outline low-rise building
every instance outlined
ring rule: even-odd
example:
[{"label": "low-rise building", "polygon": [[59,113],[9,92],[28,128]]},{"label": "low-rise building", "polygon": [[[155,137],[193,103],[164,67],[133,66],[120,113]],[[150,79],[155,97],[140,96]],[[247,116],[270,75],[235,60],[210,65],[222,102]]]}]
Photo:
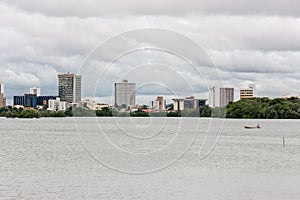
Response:
[{"label": "low-rise building", "polygon": [[97,101],[92,101],[88,99],[87,99],[82,102],[82,106],[89,109],[90,110],[102,110],[104,108],[109,108],[109,105],[108,104],[100,103],[95,102]]},{"label": "low-rise building", "polygon": [[60,101],[60,98],[55,98],[57,99],[49,99],[48,102],[48,110],[55,111],[66,111],[67,107],[67,102],[65,101]]},{"label": "low-rise building", "polygon": [[175,99],[171,99],[173,100],[173,104],[174,108],[172,108],[176,111],[192,109],[196,109],[202,106],[205,106],[206,104],[207,99],[195,99],[194,96],[190,96],[190,97]]}]

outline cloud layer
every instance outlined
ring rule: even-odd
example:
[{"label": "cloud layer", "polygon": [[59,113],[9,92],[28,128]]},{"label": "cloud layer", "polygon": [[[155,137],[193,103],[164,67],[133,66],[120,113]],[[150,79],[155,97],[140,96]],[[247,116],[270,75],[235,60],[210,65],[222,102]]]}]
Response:
[{"label": "cloud layer", "polygon": [[[93,49],[113,36],[120,33],[142,28],[149,27],[172,30],[186,36],[202,46],[219,69],[224,85],[233,86],[238,90],[249,82],[256,82],[256,95],[276,97],[286,94],[298,94],[300,81],[300,39],[300,5],[299,1],[286,0],[246,1],[235,1],[231,0],[217,1],[195,1],[169,0],[150,4],[149,1],[140,0],[112,1],[79,0],[71,1],[49,1],[17,0],[13,1],[0,1],[0,32],[1,38],[0,53],[0,80],[6,83],[6,95],[9,99],[14,95],[20,95],[27,92],[28,88],[35,85],[42,87],[42,94],[57,94],[57,73],[76,72],[85,64],[85,59]],[[120,79],[127,71],[138,64],[148,64],[151,56],[171,66],[180,66],[184,69],[184,65],[167,55],[150,54],[146,51],[138,56],[131,55],[122,59],[109,71],[111,82],[107,81],[103,88],[108,88],[101,94],[104,100],[112,93],[111,81]],[[122,50],[122,44],[115,43],[96,60],[88,60],[94,66],[93,70],[103,71],[109,62],[110,55]],[[202,78],[191,70],[176,71],[183,77],[189,80],[199,97],[206,98]],[[179,89],[176,75],[167,77],[162,70],[155,76],[157,80],[166,80],[174,83],[171,87]],[[189,51],[190,47],[178,42],[173,43],[174,48]],[[87,87],[87,96],[92,93],[96,88]],[[135,42],[140,44],[145,42],[136,38],[129,42]],[[160,43],[167,41],[168,36],[162,36]],[[157,95],[157,92],[149,91],[149,94]],[[147,91],[140,90],[144,96]]]}]

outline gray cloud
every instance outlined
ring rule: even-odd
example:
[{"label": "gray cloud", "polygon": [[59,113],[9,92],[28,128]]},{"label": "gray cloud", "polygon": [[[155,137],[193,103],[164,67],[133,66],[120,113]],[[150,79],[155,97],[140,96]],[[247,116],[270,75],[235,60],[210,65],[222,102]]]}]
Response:
[{"label": "gray cloud", "polygon": [[8,0],[3,0],[7,5],[14,6],[24,11],[41,13],[46,15],[55,16],[77,16],[81,17],[104,16],[116,14],[154,15],[183,15],[188,13],[213,14],[238,15],[280,15],[299,16],[300,10],[300,2],[296,0],[254,0],[250,1],[246,0],[209,0],[211,1],[203,0],[190,0],[186,1],[178,0],[151,1],[145,0],[128,0],[124,1],[114,0],[86,0],[64,1],[54,0],[50,1],[28,0],[16,0],[12,1]]},{"label": "gray cloud", "polygon": [[[91,50],[111,37],[117,34],[135,29],[150,27],[173,30],[190,38],[202,46],[218,67],[225,84],[237,87],[243,87],[247,81],[255,82],[257,86],[257,94],[261,96],[280,96],[287,93],[298,93],[300,57],[300,22],[299,18],[300,8],[299,1],[286,0],[246,1],[225,0],[221,1],[191,1],[169,0],[155,3],[143,0],[109,1],[47,1],[17,0],[15,1],[1,1],[0,6],[0,53],[0,81],[4,81],[6,85],[6,96],[19,95],[27,91],[29,87],[36,85],[42,87],[44,94],[57,94],[57,74],[70,71],[77,72],[83,64],[89,64],[93,73],[84,79],[95,80],[98,74],[102,72],[111,60],[113,55],[121,54],[124,48],[119,41],[112,43],[95,57],[84,63],[86,57]],[[101,97],[112,94],[112,83],[133,67],[149,62],[146,51],[136,56],[132,55],[123,58],[114,66],[110,70],[104,83],[104,89]],[[182,63],[170,56],[156,54],[152,55],[155,61],[175,67],[177,73],[187,79],[196,90],[196,95],[205,95],[205,88],[201,82],[202,78]],[[176,48],[198,59],[204,54],[195,52],[191,45],[178,41],[173,38],[175,42],[168,47]],[[126,43],[129,47],[155,45],[144,42],[146,41],[137,34]],[[173,84],[174,88],[183,89],[172,76],[167,76],[162,72],[157,75],[157,80],[165,80]],[[212,81],[219,79],[218,74],[208,68],[202,67],[203,73]],[[156,44],[163,44],[172,38],[169,36],[163,35],[156,40]],[[94,88],[86,81],[87,96],[92,93]],[[276,85],[269,87],[274,80]],[[156,92],[147,91],[155,96]],[[147,94],[146,89],[140,93]],[[145,74],[152,72],[148,70]]]}]

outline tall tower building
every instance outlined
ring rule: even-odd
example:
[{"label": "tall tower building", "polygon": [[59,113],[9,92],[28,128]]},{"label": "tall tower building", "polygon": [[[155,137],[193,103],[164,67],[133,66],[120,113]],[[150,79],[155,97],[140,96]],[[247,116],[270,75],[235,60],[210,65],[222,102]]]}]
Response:
[{"label": "tall tower building", "polygon": [[214,86],[213,87],[209,89],[209,106],[212,107],[220,107],[220,87]]},{"label": "tall tower building", "polygon": [[220,88],[220,107],[226,107],[229,103],[234,101],[234,88],[233,88],[223,87],[225,88]]},{"label": "tall tower building", "polygon": [[6,99],[4,95],[4,84],[2,81],[0,84],[0,108],[3,107],[7,106],[6,105]]},{"label": "tall tower building", "polygon": [[129,106],[134,106],[136,103],[135,85],[135,83],[130,83],[126,80],[123,80],[122,83],[115,83],[115,106],[120,106],[124,105]]},{"label": "tall tower building", "polygon": [[2,81],[0,84],[0,93],[4,94],[4,83]]},{"label": "tall tower building", "polygon": [[30,88],[30,90],[29,94],[35,94],[37,96],[41,96],[41,89],[37,87],[34,86],[33,88]]},{"label": "tall tower building", "polygon": [[70,103],[80,103],[81,101],[81,75],[77,75],[72,73],[68,73],[64,74],[59,74],[58,77],[58,91],[61,101],[66,101]]},{"label": "tall tower building", "polygon": [[165,110],[165,106],[166,104],[163,98],[163,96],[157,96],[156,102],[157,100],[159,103],[159,110]]},{"label": "tall tower building", "polygon": [[212,107],[224,107],[228,105],[229,103],[234,101],[234,88],[226,87],[217,87],[213,86],[215,87],[210,88],[209,93],[209,105]]}]

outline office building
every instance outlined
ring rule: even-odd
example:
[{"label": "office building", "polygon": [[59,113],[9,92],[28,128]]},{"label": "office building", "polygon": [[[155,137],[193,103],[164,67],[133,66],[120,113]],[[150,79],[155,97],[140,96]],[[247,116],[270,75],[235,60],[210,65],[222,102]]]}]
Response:
[{"label": "office building", "polygon": [[222,87],[224,88],[220,88],[220,107],[226,107],[229,103],[234,101],[234,88]]},{"label": "office building", "polygon": [[37,99],[37,105],[41,106],[46,105],[47,105],[49,100],[51,99],[55,99],[58,97],[56,96],[38,96]]},{"label": "office building", "polygon": [[34,94],[25,94],[22,96],[14,96],[13,99],[13,105],[15,106],[19,105],[17,106],[32,107],[36,107],[37,105],[37,96]]},{"label": "office building", "polygon": [[37,87],[34,86],[33,88],[30,88],[29,94],[35,94],[36,96],[40,96],[41,94],[41,89]]},{"label": "office building", "polygon": [[65,101],[60,101],[60,98],[57,97],[56,99],[49,99],[48,102],[48,110],[55,111],[66,111],[67,106],[67,102]]},{"label": "office building", "polygon": [[176,111],[185,110],[193,109],[196,109],[203,106],[206,106],[206,103],[207,99],[197,99],[193,97],[195,96],[189,96],[191,97],[187,97],[184,99],[172,99],[173,101],[174,108],[172,108]]},{"label": "office building", "polygon": [[0,108],[5,107],[6,107],[6,99],[4,95],[4,83],[1,82],[0,85]]},{"label": "office building", "polygon": [[115,83],[115,106],[129,106],[131,107],[135,105],[136,103],[136,102],[135,83],[130,83],[126,80],[123,80],[122,83]]},{"label": "office building", "polygon": [[215,87],[210,88],[209,93],[209,106],[212,107],[226,107],[229,103],[234,101],[234,88],[228,87],[219,87],[213,86]]},{"label": "office building", "polygon": [[72,73],[68,73],[64,74],[59,74],[58,77],[58,90],[59,96],[62,101],[66,101],[69,103],[81,103],[81,75],[77,75]]},{"label": "office building", "polygon": [[255,85],[253,84],[249,84],[249,87],[244,89],[240,89],[240,99],[251,98],[255,97],[254,96],[254,89]]},{"label": "office building", "polygon": [[56,99],[56,96],[38,96],[38,97],[34,94],[25,94],[22,96],[13,96],[13,105],[16,106],[33,107],[42,106],[47,104],[49,99]]}]

